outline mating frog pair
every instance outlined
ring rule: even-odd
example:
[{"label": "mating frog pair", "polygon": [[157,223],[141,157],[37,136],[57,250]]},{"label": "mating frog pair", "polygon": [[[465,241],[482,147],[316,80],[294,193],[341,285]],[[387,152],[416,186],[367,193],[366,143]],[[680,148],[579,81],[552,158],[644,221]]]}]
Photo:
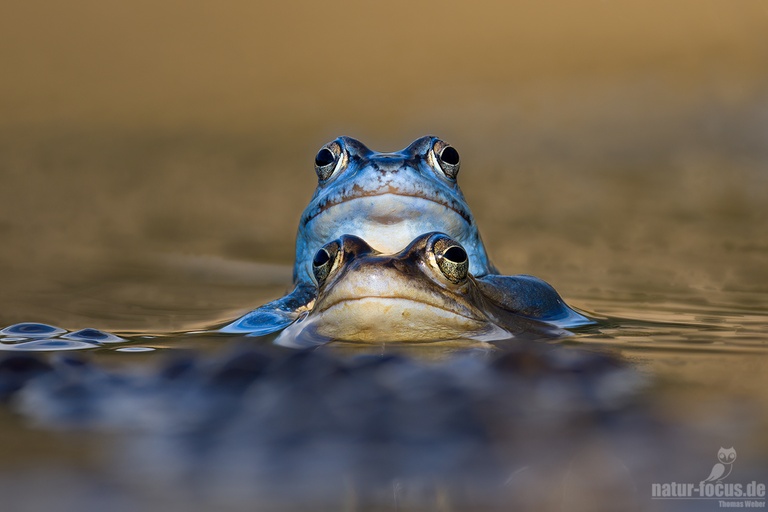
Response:
[{"label": "mating frog pair", "polygon": [[431,341],[457,339],[495,340],[508,338],[560,336],[564,329],[593,322],[568,306],[548,283],[529,275],[503,276],[491,265],[473,217],[456,180],[461,163],[457,150],[434,136],[422,137],[401,151],[393,153],[374,152],[355,139],[343,136],[319,149],[314,162],[319,184],[299,223],[294,271],[294,291],[249,313],[223,328],[223,332],[262,335],[284,330],[280,337],[299,337],[321,340],[370,341]]}]

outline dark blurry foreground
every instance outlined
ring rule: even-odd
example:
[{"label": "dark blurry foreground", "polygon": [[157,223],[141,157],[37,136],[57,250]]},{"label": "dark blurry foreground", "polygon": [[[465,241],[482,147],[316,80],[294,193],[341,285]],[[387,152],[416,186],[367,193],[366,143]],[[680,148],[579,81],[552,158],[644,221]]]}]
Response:
[{"label": "dark blurry foreground", "polygon": [[[94,476],[70,477],[76,487],[90,487],[90,480],[113,489],[109,498],[81,492],[61,505],[84,508],[125,504],[152,511],[163,502],[175,503],[170,510],[202,510],[230,506],[232,510],[348,510],[412,510],[435,507],[439,510],[507,510],[511,507],[535,510],[578,510],[613,510],[617,501],[628,508],[646,502],[645,483],[671,469],[654,459],[661,454],[687,458],[673,467],[684,475],[701,455],[664,423],[640,396],[648,382],[633,369],[611,355],[556,347],[518,343],[500,352],[466,352],[438,363],[394,355],[384,356],[240,348],[223,357],[203,359],[191,353],[171,357],[149,373],[125,367],[118,371],[82,358],[15,355],[0,359],[0,398],[30,422],[80,438],[88,433],[109,435]],[[36,500],[13,494],[30,492],[29,481],[14,489],[13,478],[0,488],[11,503],[31,506]]]}]

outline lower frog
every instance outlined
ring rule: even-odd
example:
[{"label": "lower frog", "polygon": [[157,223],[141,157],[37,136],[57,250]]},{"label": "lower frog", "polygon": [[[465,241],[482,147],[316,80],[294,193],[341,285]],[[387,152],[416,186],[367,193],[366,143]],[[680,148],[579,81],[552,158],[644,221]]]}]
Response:
[{"label": "lower frog", "polygon": [[470,273],[470,257],[462,244],[445,234],[434,231],[417,237],[404,249],[394,254],[385,254],[374,249],[360,237],[345,235],[327,244],[316,253],[312,262],[313,277],[317,284],[317,297],[310,310],[280,334],[276,343],[291,346],[304,346],[332,341],[373,342],[424,342],[461,340],[495,341],[509,339],[536,339],[561,337],[569,333],[558,326],[586,325],[593,322],[568,306],[551,286],[538,278],[523,275],[513,276],[489,275],[477,277]]}]

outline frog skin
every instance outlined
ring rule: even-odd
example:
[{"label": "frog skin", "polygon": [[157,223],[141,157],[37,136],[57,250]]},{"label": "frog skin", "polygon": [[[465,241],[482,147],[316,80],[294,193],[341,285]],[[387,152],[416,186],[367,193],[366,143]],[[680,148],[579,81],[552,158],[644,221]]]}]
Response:
[{"label": "frog skin", "polygon": [[498,273],[490,262],[471,212],[456,181],[460,166],[458,151],[435,136],[426,136],[418,139],[400,152],[382,153],[370,150],[360,142],[350,137],[341,137],[323,146],[316,155],[315,168],[318,178],[318,186],[309,204],[302,214],[298,229],[294,270],[294,290],[286,296],[260,307],[221,329],[222,332],[264,335],[284,329],[312,307],[316,292],[312,274],[312,258],[319,247],[346,234],[361,236],[375,249],[387,253],[399,251],[420,234],[435,231],[447,233],[463,246],[470,258],[470,272],[477,277]]},{"label": "frog skin", "polygon": [[571,325],[592,322],[568,306],[550,285],[532,276],[511,276],[489,275],[477,277],[470,273],[470,255],[459,242],[443,233],[433,232],[418,236],[404,249],[394,254],[385,254],[376,250],[358,236],[345,235],[321,248],[312,260],[313,274],[317,287],[317,297],[309,311],[281,333],[275,342],[287,346],[305,346],[333,341],[362,342],[428,342],[458,340],[494,341],[512,339],[536,339],[561,337],[570,334],[553,324],[564,322]]}]

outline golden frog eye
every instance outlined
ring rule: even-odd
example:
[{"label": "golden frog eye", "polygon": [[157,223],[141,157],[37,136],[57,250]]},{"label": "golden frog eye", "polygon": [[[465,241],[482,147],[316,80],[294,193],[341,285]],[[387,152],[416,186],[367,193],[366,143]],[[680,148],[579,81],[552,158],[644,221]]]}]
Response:
[{"label": "golden frog eye", "polygon": [[313,259],[312,266],[314,276],[319,286],[323,285],[336,264],[339,247],[338,242],[334,241],[317,251]]},{"label": "golden frog eye", "polygon": [[435,241],[433,247],[436,262],[438,267],[444,276],[450,281],[457,284],[463,281],[468,277],[469,265],[468,255],[463,247],[453,240],[444,235]]}]

